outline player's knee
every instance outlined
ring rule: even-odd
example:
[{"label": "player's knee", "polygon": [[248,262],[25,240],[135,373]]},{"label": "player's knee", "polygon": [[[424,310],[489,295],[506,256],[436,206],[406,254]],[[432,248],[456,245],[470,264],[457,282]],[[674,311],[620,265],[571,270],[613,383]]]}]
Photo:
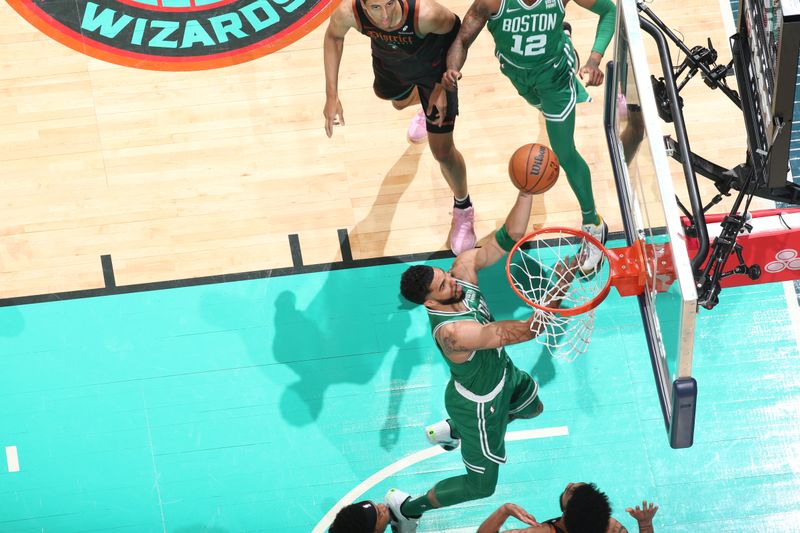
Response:
[{"label": "player's knee", "polygon": [[439,142],[433,143],[429,142],[432,155],[437,162],[442,163],[449,163],[455,160],[456,156],[456,151],[453,143]]},{"label": "player's knee", "polygon": [[472,499],[482,499],[487,498],[493,495],[496,489],[496,483],[485,483],[472,487],[472,490],[470,492],[470,496],[472,496]]},{"label": "player's knee", "polygon": [[543,411],[543,404],[539,398],[537,397],[532,405],[527,409],[519,413],[509,415],[509,422],[518,419],[531,419],[539,416]]},{"label": "player's knee", "polygon": [[471,500],[487,498],[493,495],[496,489],[497,479],[490,476],[490,479],[483,478],[478,482],[469,483],[466,488],[468,497]]}]

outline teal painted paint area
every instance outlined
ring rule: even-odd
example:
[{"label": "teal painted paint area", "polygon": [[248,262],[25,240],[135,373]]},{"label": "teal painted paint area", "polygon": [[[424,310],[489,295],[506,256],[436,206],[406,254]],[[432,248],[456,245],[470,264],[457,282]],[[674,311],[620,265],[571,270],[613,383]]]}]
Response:
[{"label": "teal painted paint area", "polygon": [[[449,373],[433,345],[424,311],[398,298],[398,279],[406,264],[392,265],[0,309],[0,447],[17,446],[21,471],[11,474],[0,459],[0,529],[3,533],[103,531],[193,533],[273,532],[308,533],[341,497],[381,469],[428,446],[421,428],[444,417],[443,392]],[[557,497],[569,481],[594,481],[610,495],[617,517],[633,531],[637,529],[623,508],[647,498],[662,506],[655,520],[658,532],[739,531],[771,524],[776,531],[800,531],[797,518],[800,453],[800,357],[781,285],[724,289],[719,307],[700,313],[694,372],[700,388],[695,446],[688,450],[669,449],[636,300],[611,294],[598,311],[590,350],[572,364],[554,360],[535,341],[508,348],[515,363],[539,379],[545,414],[533,421],[515,421],[509,431],[567,426],[570,435],[510,442],[496,494],[488,499],[426,514],[419,531],[473,531],[483,518],[504,501],[517,501],[542,520],[558,514]],[[413,464],[368,490],[362,497],[379,500],[392,485],[417,495],[440,479],[464,472],[458,451]],[[481,285],[497,318],[522,317],[528,312],[509,288],[500,264],[481,274]]]}]

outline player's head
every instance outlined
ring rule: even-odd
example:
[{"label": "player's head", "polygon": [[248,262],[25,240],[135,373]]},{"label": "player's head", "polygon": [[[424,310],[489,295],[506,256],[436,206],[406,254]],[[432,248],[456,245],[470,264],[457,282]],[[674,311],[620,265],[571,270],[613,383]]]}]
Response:
[{"label": "player's head", "polygon": [[329,529],[329,533],[382,533],[385,531],[390,519],[389,510],[385,504],[375,504],[370,501],[362,501],[344,507],[337,514]]},{"label": "player's head", "polygon": [[429,307],[440,305],[448,305],[459,302],[464,299],[465,294],[462,288],[451,274],[441,269],[423,265],[417,265],[407,268],[401,278],[401,294],[408,300],[414,303],[423,304]]},{"label": "player's head", "polygon": [[399,0],[361,0],[362,5],[372,21],[382,29],[390,29],[392,25],[398,23],[397,17],[398,13],[401,9]]},{"label": "player's head", "polygon": [[596,484],[576,483],[569,483],[561,495],[559,501],[563,513],[564,523],[568,533],[605,533],[608,527],[611,511],[607,496],[597,488]]}]

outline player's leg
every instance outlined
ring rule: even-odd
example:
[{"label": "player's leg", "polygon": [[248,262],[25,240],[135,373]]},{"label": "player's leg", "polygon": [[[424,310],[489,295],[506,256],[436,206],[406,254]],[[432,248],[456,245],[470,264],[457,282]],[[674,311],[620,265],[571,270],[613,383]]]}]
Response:
[{"label": "player's leg", "polygon": [[[546,117],[546,126],[551,146],[565,172],[569,184],[575,194],[581,208],[582,222],[581,229],[591,235],[604,244],[607,238],[608,227],[597,212],[592,191],[591,173],[588,165],[576,149],[574,141],[575,119],[575,111],[574,106],[572,110],[563,120],[553,120]],[[580,270],[584,273],[589,273],[597,269],[601,263],[603,256],[602,252],[595,246],[589,246],[580,254],[581,258]]]},{"label": "player's leg", "polygon": [[485,498],[493,495],[498,481],[499,467],[497,463],[489,462],[483,467],[478,467],[474,465],[468,465],[466,474],[445,479],[435,484],[433,488],[426,493],[418,497],[405,499],[400,508],[404,516],[410,518],[418,518],[427,511],[436,508],[447,507],[468,501]]},{"label": "player's leg", "polygon": [[468,190],[466,175],[466,169],[463,156],[454,145],[453,138],[453,132],[438,133],[428,132],[428,142],[433,156],[439,164],[441,170],[444,177],[451,189],[456,200],[463,199],[465,204],[459,207],[463,209],[471,206]]},{"label": "player's leg", "polygon": [[[468,191],[466,167],[463,156],[455,146],[453,139],[453,133],[456,116],[458,112],[457,92],[445,92],[447,100],[447,111],[442,124],[438,125],[433,122],[438,118],[438,110],[434,109],[431,115],[427,117],[425,126],[432,155],[439,164],[443,176],[452,190],[454,197],[453,217],[448,241],[451,249],[455,255],[475,247],[477,238],[474,229],[474,211]],[[427,110],[430,96],[438,78],[432,78],[418,83],[417,92],[420,98],[421,110]]]},{"label": "player's leg", "polygon": [[[546,127],[551,146],[558,158],[581,208],[582,230],[590,234],[602,243],[606,242],[608,227],[597,212],[592,187],[591,172],[587,163],[577,150],[574,139],[575,127],[575,109],[577,103],[590,101],[590,97],[576,76],[576,60],[570,43],[568,40],[561,59],[556,64],[552,72],[542,73],[534,81],[536,89],[541,98],[541,109],[546,121]],[[589,274],[600,266],[603,256],[602,252],[594,246],[585,246],[581,254],[581,271]]]},{"label": "player's leg", "polygon": [[[432,489],[417,497],[413,497],[397,489],[391,489],[386,496],[385,502],[392,512],[398,529],[400,533],[415,531],[419,520],[424,513],[432,509],[450,506],[472,500],[490,497],[494,492],[497,484],[499,469],[498,463],[485,456],[480,440],[480,422],[475,413],[477,405],[473,402],[463,401],[451,411],[451,406],[447,406],[452,417],[454,412],[462,421],[460,425],[453,421],[442,422],[449,427],[446,432],[451,436],[460,437],[465,444],[462,448],[462,456],[467,470],[466,474],[452,477],[436,483]],[[505,432],[507,411],[489,420],[488,430],[502,441]],[[487,444],[488,448],[504,455],[504,449],[498,450],[497,439],[491,439],[494,444]],[[468,427],[467,432],[461,432],[458,427]]]},{"label": "player's leg", "polygon": [[581,208],[582,224],[600,224],[600,218],[596,210],[591,181],[591,172],[587,163],[577,150],[574,140],[575,124],[575,110],[574,105],[567,116],[556,119],[549,118],[545,115],[547,132],[551,147],[558,157],[560,165],[564,169],[568,182],[576,197]]},{"label": "player's leg", "polygon": [[543,411],[543,404],[538,395],[538,384],[528,373],[513,367],[507,379],[511,380],[513,384],[513,390],[508,412],[509,422],[518,419],[530,419],[539,416]]},{"label": "player's leg", "polygon": [[392,104],[397,110],[401,110],[413,105],[418,104],[420,100],[418,92],[414,85],[411,90],[406,96],[399,99],[392,99]]}]

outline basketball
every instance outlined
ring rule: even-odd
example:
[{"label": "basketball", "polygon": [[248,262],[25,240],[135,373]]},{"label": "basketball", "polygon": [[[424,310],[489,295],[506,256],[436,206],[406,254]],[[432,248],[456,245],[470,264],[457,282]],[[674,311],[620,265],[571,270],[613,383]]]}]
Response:
[{"label": "basketball", "polygon": [[529,143],[518,148],[510,158],[508,167],[509,175],[513,184],[522,191],[534,194],[541,194],[549,190],[556,183],[559,173],[559,162],[557,156],[549,147],[536,143]]}]

